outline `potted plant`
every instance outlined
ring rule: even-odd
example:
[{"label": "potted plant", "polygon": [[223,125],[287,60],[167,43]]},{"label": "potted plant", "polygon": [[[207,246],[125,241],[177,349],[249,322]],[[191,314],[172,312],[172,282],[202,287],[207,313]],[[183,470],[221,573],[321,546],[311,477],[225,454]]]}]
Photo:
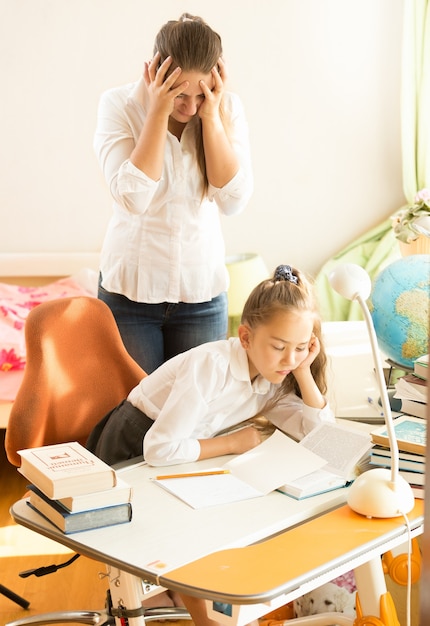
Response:
[{"label": "potted plant", "polygon": [[400,248],[403,255],[414,254],[430,254],[430,189],[424,188],[418,192],[412,204],[405,207],[392,216],[394,233],[399,242]]}]

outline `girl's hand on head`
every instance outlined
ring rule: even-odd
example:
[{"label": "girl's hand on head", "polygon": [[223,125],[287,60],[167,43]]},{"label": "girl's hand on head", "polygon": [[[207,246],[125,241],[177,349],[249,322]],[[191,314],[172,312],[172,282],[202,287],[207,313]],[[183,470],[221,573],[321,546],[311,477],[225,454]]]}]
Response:
[{"label": "girl's hand on head", "polygon": [[198,111],[198,114],[202,120],[219,117],[220,105],[224,91],[224,82],[226,78],[226,67],[224,61],[220,58],[216,67],[212,68],[211,73],[214,84],[212,91],[202,79],[200,84],[205,98]]},{"label": "girl's hand on head", "polygon": [[152,110],[170,115],[174,108],[175,98],[181,94],[188,86],[188,81],[182,82],[173,89],[172,87],[178,79],[182,70],[177,66],[168,76],[168,71],[172,63],[171,57],[167,57],[160,66],[160,55],[158,51],[151,61],[144,63],[143,77],[149,94],[150,106]]},{"label": "girl's hand on head", "polygon": [[321,348],[320,343],[317,337],[313,333],[308,346],[308,354],[304,360],[300,364],[293,372],[310,368],[311,365],[319,354]]},{"label": "girl's hand on head", "polygon": [[326,406],[326,401],[315,381],[310,367],[320,352],[321,346],[318,338],[313,333],[308,345],[308,354],[298,367],[293,370],[292,372],[300,389],[303,403],[310,407],[321,409]]}]

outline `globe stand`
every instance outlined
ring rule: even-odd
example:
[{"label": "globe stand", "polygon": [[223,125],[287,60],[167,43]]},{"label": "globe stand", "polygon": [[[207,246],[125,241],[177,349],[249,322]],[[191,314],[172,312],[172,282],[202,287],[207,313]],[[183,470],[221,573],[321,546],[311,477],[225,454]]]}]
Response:
[{"label": "globe stand", "polygon": [[395,370],[399,370],[405,373],[409,372],[413,372],[413,367],[410,367],[397,363],[393,360],[389,358],[386,358],[385,361],[388,364],[389,368],[383,368],[387,370],[385,371],[386,385],[388,389],[393,388],[395,381],[393,380]]},{"label": "globe stand", "polygon": [[[385,358],[385,363],[389,366],[383,368],[385,382],[388,393],[391,410],[397,412],[401,412],[401,401],[394,397],[395,391],[395,384],[399,378],[409,372],[413,372],[413,368],[400,364],[389,358]],[[378,403],[382,410],[382,399],[379,397]]]}]

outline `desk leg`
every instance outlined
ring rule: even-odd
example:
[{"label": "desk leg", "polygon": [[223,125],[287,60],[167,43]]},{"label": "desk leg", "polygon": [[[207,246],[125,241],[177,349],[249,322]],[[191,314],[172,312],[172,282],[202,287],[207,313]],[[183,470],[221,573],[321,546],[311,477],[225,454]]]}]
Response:
[{"label": "desk leg", "polygon": [[145,626],[145,620],[143,614],[142,602],[143,598],[143,591],[141,579],[116,568],[109,568],[109,584],[112,603],[112,612],[115,616],[115,622],[116,626]]},{"label": "desk leg", "polygon": [[377,621],[371,621],[376,626],[400,626],[394,604],[391,595],[387,590],[382,563],[380,557],[375,557],[374,559],[354,569],[357,588],[357,623],[362,623],[358,620],[362,618],[376,618]]}]

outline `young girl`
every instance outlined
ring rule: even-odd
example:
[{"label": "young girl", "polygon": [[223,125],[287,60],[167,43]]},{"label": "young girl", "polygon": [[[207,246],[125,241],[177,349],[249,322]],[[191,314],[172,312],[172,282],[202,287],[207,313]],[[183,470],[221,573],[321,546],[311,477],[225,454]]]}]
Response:
[{"label": "young girl", "polygon": [[[259,444],[263,435],[257,426],[252,424],[229,433],[232,427],[253,417],[262,415],[274,425],[299,440],[321,421],[335,421],[324,395],[326,390],[325,377],[326,358],[321,339],[321,326],[311,285],[303,274],[287,265],[280,265],[271,279],[262,282],[253,290],[244,307],[238,338],[207,343],[175,357],[146,377],[133,389],[125,401],[104,418],[90,436],[86,446],[110,464],[143,454],[150,465],[170,465],[214,457],[219,455],[243,453]],[[197,626],[218,626],[207,615],[204,600],[182,595],[179,602],[176,593],[169,596],[177,604],[182,600]]]},{"label": "young girl", "polygon": [[[267,421],[299,440],[321,421],[335,421],[324,395],[326,390],[325,377],[326,358],[321,339],[321,326],[311,285],[301,273],[287,265],[280,265],[271,279],[261,282],[252,292],[245,305],[237,338],[203,344],[173,358],[146,377],[131,391],[127,399],[104,418],[94,430],[87,443],[87,447],[111,464],[143,454],[149,464],[159,466],[195,461],[227,454],[241,454],[261,443],[262,434],[257,425],[251,424],[239,430],[229,431],[234,426],[256,416],[264,415]],[[217,626],[207,616],[204,600],[181,595],[181,599],[190,613],[196,626]],[[174,593],[169,596],[178,604]]]},{"label": "young girl", "polygon": [[267,420],[294,438],[299,440],[321,421],[334,421],[334,416],[323,395],[326,391],[325,374],[326,358],[321,339],[321,326],[311,285],[303,274],[287,265],[277,267],[273,277],[260,283],[252,292],[245,305],[237,338],[203,344],[171,359],[141,381],[130,393],[128,398],[102,420],[90,436],[87,446],[100,457],[111,464],[144,454],[145,460],[153,466],[171,465],[199,460],[226,454],[240,454],[260,444],[261,432],[255,425],[231,432],[232,427],[255,416],[264,415]]},{"label": "young girl", "polygon": [[101,254],[99,296],[112,310],[127,350],[146,372],[150,373],[166,360],[201,343],[225,338],[227,331],[227,296],[228,278],[220,217],[237,214],[246,207],[253,189],[253,180],[247,124],[240,98],[225,89],[226,73],[220,36],[199,17],[183,14],[180,18],[164,24],[156,36],[152,59],[144,64],[143,75],[138,82],[111,89],[104,93],[100,101],[94,147],[113,201],[113,214],[108,227]]}]

